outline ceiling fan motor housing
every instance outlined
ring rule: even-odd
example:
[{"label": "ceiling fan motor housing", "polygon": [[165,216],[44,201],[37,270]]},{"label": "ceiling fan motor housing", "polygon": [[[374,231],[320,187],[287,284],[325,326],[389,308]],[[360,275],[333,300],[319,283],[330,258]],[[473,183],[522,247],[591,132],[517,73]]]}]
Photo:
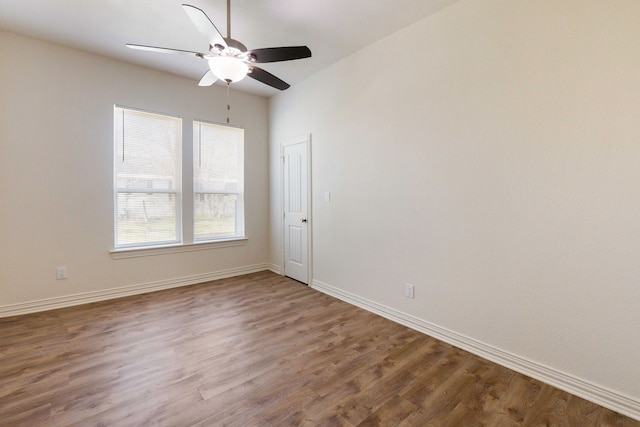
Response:
[{"label": "ceiling fan motor housing", "polygon": [[247,49],[245,45],[239,41],[231,38],[224,38],[224,39],[227,44],[228,48],[228,52],[233,56],[238,56],[243,53],[247,51]]}]

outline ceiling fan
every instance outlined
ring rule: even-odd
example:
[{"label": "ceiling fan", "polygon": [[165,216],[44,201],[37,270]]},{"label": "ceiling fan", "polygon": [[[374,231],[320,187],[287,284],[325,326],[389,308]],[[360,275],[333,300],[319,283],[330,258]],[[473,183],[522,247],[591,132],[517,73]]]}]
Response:
[{"label": "ceiling fan", "polygon": [[311,50],[306,46],[296,46],[265,48],[248,50],[243,43],[231,38],[230,7],[230,0],[227,0],[227,37],[223,37],[204,11],[192,5],[182,4],[183,8],[195,26],[207,39],[209,43],[209,51],[204,53],[167,48],[132,44],[126,44],[129,48],[163,53],[182,54],[208,60],[209,70],[204,74],[199,83],[200,86],[209,86],[213,84],[219,79],[229,84],[241,80],[246,76],[283,91],[291,86],[287,83],[265,70],[254,65],[255,64],[285,61],[300,59],[311,57]]}]

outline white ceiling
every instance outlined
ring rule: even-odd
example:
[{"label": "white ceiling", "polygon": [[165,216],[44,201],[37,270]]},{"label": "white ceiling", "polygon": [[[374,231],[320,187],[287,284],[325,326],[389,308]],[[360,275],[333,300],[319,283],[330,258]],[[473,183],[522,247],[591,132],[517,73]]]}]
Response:
[{"label": "white ceiling", "polygon": [[[221,33],[226,36],[226,0],[0,0],[0,29],[6,30],[191,78],[195,85],[207,69],[207,63],[197,58],[127,49],[124,44],[130,43],[204,52],[208,50],[208,42],[196,29],[181,6],[184,2],[203,9]],[[312,58],[282,63],[262,64],[261,67],[291,84],[298,82],[334,62],[408,25],[451,5],[459,0],[231,0],[231,36],[245,44],[248,49],[296,45],[308,45],[312,52]],[[248,78],[234,85],[236,89],[264,96],[271,96],[279,91]]]}]

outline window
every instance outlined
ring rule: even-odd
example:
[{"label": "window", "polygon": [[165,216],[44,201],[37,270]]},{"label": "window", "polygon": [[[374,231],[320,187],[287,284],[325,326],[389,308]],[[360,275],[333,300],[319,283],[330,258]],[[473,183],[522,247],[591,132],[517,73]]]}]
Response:
[{"label": "window", "polygon": [[[228,245],[244,240],[244,131],[238,128],[194,120],[184,130],[181,118],[133,109],[114,106],[114,252],[125,253],[132,249],[166,250],[203,248],[202,242]],[[182,183],[193,182],[193,192],[183,193]],[[188,131],[193,125],[193,141]],[[183,140],[183,131],[189,138]]]},{"label": "window", "polygon": [[182,119],[130,109],[121,108],[116,106],[114,110],[114,154],[115,248],[171,244],[181,243],[181,183]]},{"label": "window", "polygon": [[193,208],[194,212],[194,241],[222,239],[244,236],[244,199],[243,195],[244,185],[244,130],[236,128],[197,121],[193,124],[194,192]]}]

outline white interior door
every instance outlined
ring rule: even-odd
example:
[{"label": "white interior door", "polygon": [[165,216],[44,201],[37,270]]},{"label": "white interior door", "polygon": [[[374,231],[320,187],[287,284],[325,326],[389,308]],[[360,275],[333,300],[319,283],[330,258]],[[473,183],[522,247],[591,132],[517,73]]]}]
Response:
[{"label": "white interior door", "polygon": [[284,166],[284,174],[283,178],[284,186],[284,274],[307,285],[309,281],[309,235],[310,225],[308,213],[309,207],[309,140],[289,145],[283,146]]}]

